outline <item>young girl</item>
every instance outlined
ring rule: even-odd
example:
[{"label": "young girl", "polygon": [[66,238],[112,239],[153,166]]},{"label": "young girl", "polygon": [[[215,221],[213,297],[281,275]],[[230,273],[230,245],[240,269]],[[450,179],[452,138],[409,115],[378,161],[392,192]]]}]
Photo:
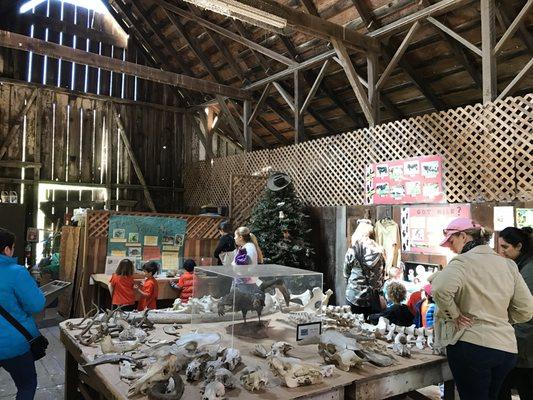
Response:
[{"label": "young girl", "polygon": [[406,288],[401,282],[391,282],[388,286],[388,299],[393,303],[380,313],[372,314],[369,317],[369,321],[374,324],[377,324],[381,316],[388,319],[392,323],[397,325],[406,327],[412,325],[413,321],[413,316],[406,305],[401,303],[406,299]]},{"label": "young girl", "polygon": [[238,249],[234,257],[233,265],[256,265],[263,262],[263,255],[256,238],[250,231],[250,229],[246,227],[239,227],[235,232],[234,240]]},{"label": "young girl", "polygon": [[123,311],[133,311],[135,304],[134,279],[133,280],[134,267],[133,263],[128,259],[124,259],[120,261],[115,273],[112,276],[109,282],[109,287],[112,298],[113,309],[121,305]]},{"label": "young girl", "polygon": [[154,275],[158,272],[159,268],[158,264],[154,261],[150,261],[145,263],[142,268],[145,276],[145,280],[142,286],[142,288],[137,285],[134,287],[141,297],[139,301],[138,308],[139,311],[142,311],[146,309],[154,309],[158,308],[156,303],[158,296],[158,283],[154,277]]}]

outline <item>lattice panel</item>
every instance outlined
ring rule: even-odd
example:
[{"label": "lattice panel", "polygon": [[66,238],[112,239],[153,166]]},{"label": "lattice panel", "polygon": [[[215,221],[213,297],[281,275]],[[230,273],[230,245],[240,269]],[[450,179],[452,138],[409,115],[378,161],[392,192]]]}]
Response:
[{"label": "lattice panel", "polygon": [[230,216],[234,227],[238,227],[246,224],[250,217],[254,207],[260,199],[266,185],[267,178],[264,176],[232,175],[231,180],[231,191]]},{"label": "lattice panel", "polygon": [[263,171],[268,167],[289,173],[293,179],[297,193],[307,203],[314,206],[327,206],[364,204],[364,170],[369,163],[380,162],[417,156],[440,154],[444,157],[444,183],[448,202],[533,200],[533,93],[522,97],[511,97],[485,105],[480,104],[414,117],[348,133],[270,150],[247,153],[213,161],[213,167],[208,171],[203,163],[188,166],[186,176],[195,177],[186,182],[186,199],[192,207],[211,202],[218,205],[227,205],[229,198],[231,174],[240,175]]},{"label": "lattice panel", "polygon": [[179,218],[187,220],[187,239],[219,239],[218,225],[222,219],[221,217],[184,215],[178,214],[161,214],[130,212],[122,212],[100,211],[88,211],[87,216],[87,227],[88,237],[108,237],[109,223],[109,217],[113,214],[141,216],[162,216],[166,217]]}]

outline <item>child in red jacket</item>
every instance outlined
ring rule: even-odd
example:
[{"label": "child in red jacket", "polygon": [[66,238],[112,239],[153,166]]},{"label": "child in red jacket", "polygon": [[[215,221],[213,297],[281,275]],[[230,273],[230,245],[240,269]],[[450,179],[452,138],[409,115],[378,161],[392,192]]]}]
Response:
[{"label": "child in red jacket", "polygon": [[159,270],[159,266],[155,261],[150,261],[145,263],[142,268],[146,278],[142,286],[142,288],[137,285],[135,287],[136,291],[140,294],[141,297],[139,301],[138,308],[139,311],[143,311],[146,309],[157,309],[158,288],[158,284],[154,276]]},{"label": "child in red jacket", "polygon": [[185,260],[183,266],[185,271],[179,278],[178,282],[170,282],[171,287],[179,291],[180,298],[183,303],[187,303],[189,299],[193,293],[194,269],[196,265],[195,261],[191,259]]},{"label": "child in red jacket", "polygon": [[123,311],[133,311],[135,307],[135,297],[133,273],[134,273],[134,264],[128,259],[124,259],[120,261],[115,273],[112,276],[109,282],[109,287],[112,298],[112,304],[113,308],[121,306]]}]

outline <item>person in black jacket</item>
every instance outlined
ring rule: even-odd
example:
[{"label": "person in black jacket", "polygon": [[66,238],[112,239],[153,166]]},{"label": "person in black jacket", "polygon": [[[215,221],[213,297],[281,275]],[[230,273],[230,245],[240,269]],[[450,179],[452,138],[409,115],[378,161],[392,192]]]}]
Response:
[{"label": "person in black jacket", "polygon": [[408,307],[404,304],[402,304],[406,297],[406,288],[401,282],[390,282],[387,293],[389,300],[391,300],[393,304],[380,313],[370,315],[369,318],[370,323],[377,324],[379,320],[379,317],[387,318],[391,324],[407,327],[413,325],[413,316]]},{"label": "person in black jacket", "polygon": [[[219,232],[221,236],[219,240],[218,244],[214,252],[214,256],[217,260],[218,265],[230,265],[233,260],[233,252],[236,248],[235,241],[233,235],[231,224],[227,219],[219,223]],[[228,261],[226,263],[222,262],[222,258],[223,259]],[[225,253],[232,253],[230,255]]]}]

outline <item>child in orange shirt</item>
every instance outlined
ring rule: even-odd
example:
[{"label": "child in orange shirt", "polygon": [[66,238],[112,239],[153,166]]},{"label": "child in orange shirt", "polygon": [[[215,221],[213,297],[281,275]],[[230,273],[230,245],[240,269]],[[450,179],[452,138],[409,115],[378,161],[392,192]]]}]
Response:
[{"label": "child in orange shirt", "polygon": [[195,261],[191,259],[185,260],[183,266],[185,271],[179,278],[178,282],[170,282],[170,286],[175,289],[179,291],[181,302],[186,304],[193,293],[194,269],[196,265]]},{"label": "child in orange shirt", "polygon": [[134,281],[133,277],[134,267],[133,263],[128,259],[124,259],[120,261],[115,273],[112,276],[109,282],[109,287],[112,298],[112,302],[113,308],[121,307],[125,311],[133,311],[135,307],[135,302]]},{"label": "child in orange shirt", "polygon": [[137,284],[135,287],[136,291],[140,294],[141,297],[139,301],[138,308],[139,311],[143,311],[146,309],[156,309],[157,305],[156,303],[158,295],[158,284],[154,276],[158,272],[159,268],[158,264],[154,261],[150,261],[145,263],[142,268],[145,276],[145,280],[141,289]]}]

